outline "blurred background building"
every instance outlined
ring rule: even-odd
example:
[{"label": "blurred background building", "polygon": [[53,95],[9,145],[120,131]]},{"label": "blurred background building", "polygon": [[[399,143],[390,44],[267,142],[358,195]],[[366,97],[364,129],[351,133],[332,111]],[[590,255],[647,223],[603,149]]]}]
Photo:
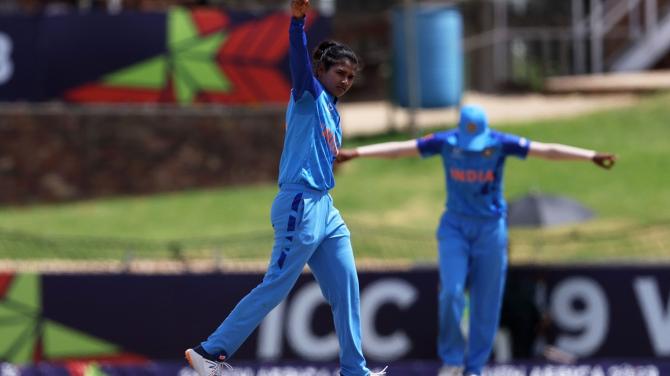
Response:
[{"label": "blurred background building", "polygon": [[[390,1],[368,0],[313,0],[314,7],[322,14],[333,17],[333,37],[347,42],[363,55],[366,66],[362,80],[357,83],[354,94],[357,99],[383,99],[389,92],[387,87],[393,71],[391,64],[392,33],[391,10],[401,6],[456,5],[463,16],[464,33],[463,48],[466,71],[465,88],[490,92],[529,90],[541,90],[545,78],[550,76],[645,70],[670,67],[670,0],[573,0],[567,1],[533,0]],[[164,11],[174,6],[197,7],[210,6],[231,9],[264,12],[286,9],[286,1],[185,0],[5,0],[0,5],[0,13],[57,14],[68,12],[107,12]]]}]

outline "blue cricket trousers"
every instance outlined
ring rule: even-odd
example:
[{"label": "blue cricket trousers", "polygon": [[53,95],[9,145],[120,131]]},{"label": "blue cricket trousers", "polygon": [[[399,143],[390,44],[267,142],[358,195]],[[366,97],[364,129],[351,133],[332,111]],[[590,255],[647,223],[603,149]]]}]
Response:
[{"label": "blue cricket trousers", "polygon": [[334,207],[332,198],[327,191],[311,190],[301,185],[283,184],[272,205],[271,218],[274,231],[274,244],[268,269],[261,283],[242,299],[224,321],[206,341],[201,344],[208,353],[232,355],[260,323],[265,316],[286,297],[307,263],[310,268],[332,310],[335,328],[340,347],[340,366],[342,376],[364,376],[369,374],[362,351],[360,328],[359,287],[349,232],[338,210]]},{"label": "blue cricket trousers", "polygon": [[[498,326],[507,266],[507,231],[505,218],[484,219],[461,216],[444,212],[437,234],[438,238],[440,275],[438,353],[444,365],[465,367],[465,374],[470,373],[480,375],[483,367],[489,358]],[[467,343],[462,333],[460,324],[465,304],[465,289],[469,289],[469,331]]]}]

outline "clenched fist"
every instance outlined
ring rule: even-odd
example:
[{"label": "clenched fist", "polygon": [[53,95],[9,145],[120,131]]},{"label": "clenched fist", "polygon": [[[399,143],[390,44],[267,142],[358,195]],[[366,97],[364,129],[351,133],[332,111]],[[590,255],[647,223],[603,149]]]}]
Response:
[{"label": "clenched fist", "polygon": [[613,167],[615,163],[617,157],[613,154],[607,153],[596,153],[596,154],[592,159],[593,162],[600,167],[607,169],[609,169]]},{"label": "clenched fist", "polygon": [[295,18],[303,18],[309,9],[310,7],[310,1],[308,0],[291,0],[290,4],[292,16]]}]

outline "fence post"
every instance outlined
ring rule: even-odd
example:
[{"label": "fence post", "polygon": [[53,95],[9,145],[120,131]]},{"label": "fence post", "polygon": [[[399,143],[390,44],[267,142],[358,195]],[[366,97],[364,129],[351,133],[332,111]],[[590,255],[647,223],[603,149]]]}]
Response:
[{"label": "fence post", "polygon": [[591,0],[590,28],[591,36],[591,64],[592,66],[591,73],[602,73],[603,69],[603,13],[603,4],[602,0]]},{"label": "fence post", "polygon": [[658,18],[658,13],[657,0],[645,0],[645,9],[646,33],[649,35],[653,34],[656,31]]},{"label": "fence post", "polygon": [[572,29],[573,36],[572,40],[573,46],[573,69],[575,74],[582,74],[586,73],[586,53],[584,43],[585,28],[584,23],[584,7],[583,0],[572,0]]}]

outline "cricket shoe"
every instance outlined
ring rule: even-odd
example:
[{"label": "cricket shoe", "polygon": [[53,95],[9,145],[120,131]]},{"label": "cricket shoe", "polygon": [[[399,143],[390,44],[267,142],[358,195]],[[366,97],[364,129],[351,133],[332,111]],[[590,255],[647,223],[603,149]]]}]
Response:
[{"label": "cricket shoe", "polygon": [[388,367],[389,366],[386,366],[380,371],[371,372],[369,375],[370,376],[381,376],[386,375],[386,371]]},{"label": "cricket shoe", "polygon": [[213,361],[205,358],[193,349],[190,348],[185,351],[185,356],[189,364],[196,372],[200,376],[222,376],[224,370],[231,370],[234,368],[227,363],[222,361]]}]

